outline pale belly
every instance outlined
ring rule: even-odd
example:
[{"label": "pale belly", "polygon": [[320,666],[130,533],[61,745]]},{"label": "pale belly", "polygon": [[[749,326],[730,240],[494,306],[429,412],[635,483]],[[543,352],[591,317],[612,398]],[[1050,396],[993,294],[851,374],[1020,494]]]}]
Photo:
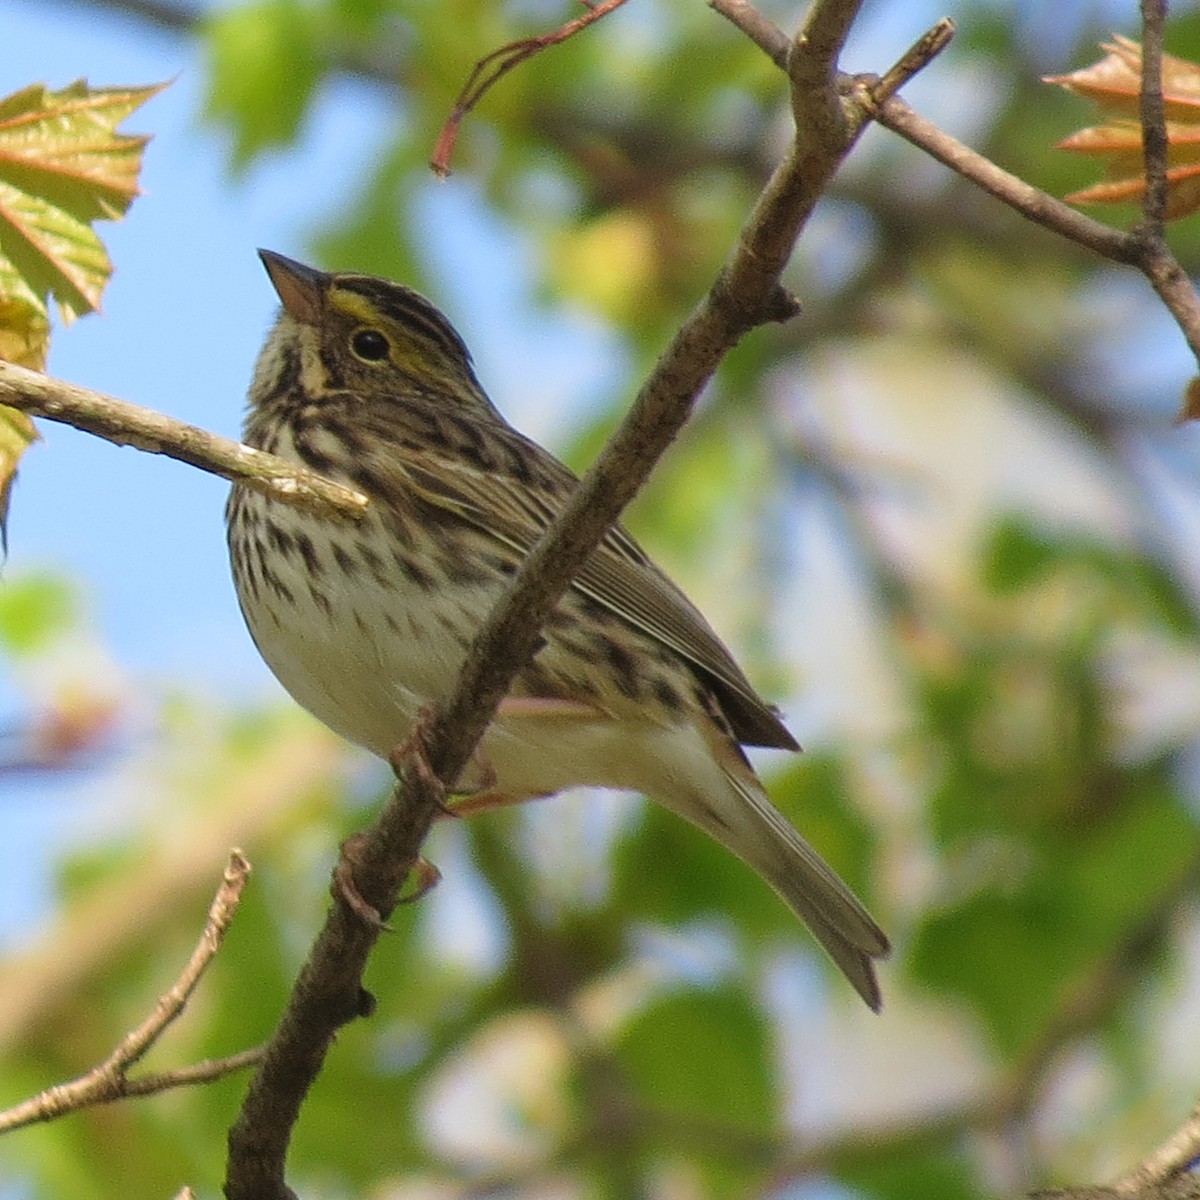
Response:
[{"label": "pale belly", "polygon": [[[354,619],[330,623],[322,611],[320,622],[298,610],[289,624],[260,616],[250,627],[258,647],[282,685],[299,704],[340,735],[385,759],[405,740],[423,706],[448,698],[461,666],[462,654],[449,636],[439,637],[415,616],[413,637],[381,640]],[[675,756],[688,760],[703,749],[688,737],[686,727],[670,729],[616,719],[598,711],[590,718],[572,709],[563,714],[505,716],[503,710],[486,734],[473,766],[463,776],[464,791],[483,786],[515,800],[551,794],[572,786],[589,785],[670,795],[678,789],[681,775],[690,773]],[[360,593],[358,615],[364,615]]]},{"label": "pale belly", "polygon": [[[456,591],[454,610],[434,612],[429,593],[398,578],[382,582],[361,571],[350,578],[335,569],[321,571],[316,582],[307,564],[294,556],[275,569],[278,589],[263,581],[256,599],[239,583],[239,594],[248,628],[262,656],[281,683],[300,705],[348,740],[386,757],[407,735],[420,708],[447,697],[460,668],[471,632],[485,616],[490,597],[482,592]],[[333,563],[329,538],[313,531],[310,538],[317,563]]]},{"label": "pale belly", "polygon": [[[305,550],[272,556],[271,572],[263,573],[259,547],[244,545],[234,552],[234,574],[246,623],[264,660],[291,696],[324,724],[347,739],[386,759],[407,738],[422,707],[449,699],[470,643],[494,602],[498,587],[442,585],[434,592],[393,569],[380,579],[367,569],[337,570],[329,526],[304,520]],[[670,794],[678,788],[688,762],[699,749],[686,735],[690,725],[656,719],[637,703],[626,701],[581,713],[578,703],[562,714],[506,716],[503,710],[486,735],[474,766],[461,780],[464,786],[486,780],[512,799],[542,795],[583,784]],[[538,659],[567,670],[568,652],[553,639]],[[242,501],[251,505],[266,504],[255,495]]]}]

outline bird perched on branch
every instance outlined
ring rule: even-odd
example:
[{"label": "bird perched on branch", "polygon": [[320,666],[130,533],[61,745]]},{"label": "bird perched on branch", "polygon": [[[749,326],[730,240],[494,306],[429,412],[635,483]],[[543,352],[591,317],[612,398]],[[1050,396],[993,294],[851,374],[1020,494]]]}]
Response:
[{"label": "bird perched on branch", "polygon": [[[266,250],[260,255],[283,306],[255,367],[245,427],[246,442],[356,488],[371,500],[365,518],[354,524],[300,510],[234,484],[227,510],[229,547],[238,598],[254,641],[278,679],[299,703],[339,734],[385,758],[407,737],[423,707],[448,699],[475,633],[524,557],[578,482],[557,459],[509,426],[482,391],[463,340],[436,306],[407,287],[363,274],[322,272]],[[589,559],[542,630],[543,645],[517,677],[456,790],[469,792],[464,809],[517,802],[585,784],[643,792],[709,834],[755,870],[805,922],[869,1006],[880,1007],[873,961],[888,953],[888,940],[854,895],[774,807],[740,746],[799,748],[773,708],[762,700],[701,614],[621,527],[615,527]]]}]

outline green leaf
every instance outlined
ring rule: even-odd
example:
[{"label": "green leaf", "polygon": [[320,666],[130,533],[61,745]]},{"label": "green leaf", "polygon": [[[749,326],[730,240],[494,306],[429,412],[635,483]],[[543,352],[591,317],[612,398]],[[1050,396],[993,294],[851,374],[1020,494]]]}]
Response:
[{"label": "green leaf", "polygon": [[4,300],[54,295],[66,320],[97,308],[112,267],[106,252],[91,226],[92,221],[122,217],[138,193],[137,181],[147,137],[116,135],[115,127],[164,86],[91,89],[83,79],[56,93],[37,84],[0,100],[0,286]]},{"label": "green leaf", "polygon": [[229,125],[235,138],[232,154],[234,168],[243,168],[266,149],[294,142],[324,70],[322,13],[310,5],[293,0],[263,0],[259,3],[223,9],[205,22],[210,74],[206,116]]},{"label": "green leaf", "polygon": [[982,577],[985,584],[1000,594],[1007,594],[1023,589],[1044,578],[1060,559],[1063,546],[1052,541],[1043,531],[1035,530],[1027,520],[1017,517],[1006,517],[996,523],[982,556]]},{"label": "green leaf", "polygon": [[45,301],[36,294],[12,264],[8,262],[0,254],[0,359],[38,371],[44,365],[49,343],[50,325]]},{"label": "green leaf", "polygon": [[27,414],[5,406],[0,406],[0,552],[7,554],[7,523],[12,487],[15,482],[19,462],[26,448],[39,437],[33,421]]},{"label": "green leaf", "polygon": [[74,589],[62,579],[48,574],[39,574],[0,583],[0,642],[12,655],[22,657],[32,655],[43,649],[78,619],[78,600]]},{"label": "green leaf", "polygon": [[[622,1075],[647,1113],[642,1119],[645,1148],[653,1155],[675,1142],[686,1149],[688,1161],[704,1170],[714,1194],[743,1195],[760,1156],[746,1145],[765,1145],[780,1123],[779,1097],[767,1023],[744,990],[721,989],[672,993],[650,1006],[626,1026],[613,1050]],[[677,1128],[685,1130],[694,1122],[692,1136],[667,1132]],[[654,1114],[661,1114],[662,1128],[657,1127]]]},{"label": "green leaf", "polygon": [[919,1151],[914,1154],[877,1159],[869,1164],[838,1172],[839,1179],[854,1189],[855,1194],[875,1200],[913,1200],[914,1196],[926,1200],[982,1200],[979,1180],[975,1169],[968,1159],[967,1152],[959,1147],[948,1151]]},{"label": "green leaf", "polygon": [[1079,532],[1054,533],[1038,527],[1025,518],[1008,516],[997,521],[983,556],[982,581],[998,595],[1013,595],[1044,581],[1057,572],[1072,568],[1109,586],[1112,605],[1145,618],[1149,617],[1177,636],[1193,636],[1200,628],[1200,619],[1186,590],[1163,566],[1145,554],[1132,551]]},{"label": "green leaf", "polygon": [[1016,1057],[1062,1005],[1064,993],[1082,985],[1092,964],[1111,954],[1175,888],[1195,857],[1196,824],[1166,779],[1168,772],[1157,764],[1124,780],[1114,777],[1106,782],[1106,806],[1085,812],[1081,820],[1027,839],[1011,838],[1007,866],[997,860],[1000,878],[987,878],[982,866],[980,888],[951,909],[932,915],[917,931],[909,965],[918,979],[939,991],[959,996],[973,1006],[1001,1052]]},{"label": "green leaf", "polygon": [[[53,294],[65,321],[96,309],[111,272],[111,262],[91,222],[122,217],[137,194],[137,179],[147,138],[116,134],[116,126],[163,87],[90,89],[82,79],[56,93],[38,83],[0,100],[0,359],[38,370],[44,367],[50,331],[46,299]],[[11,489],[22,453],[38,434],[28,415],[0,408],[0,547],[7,549],[6,520]]]},{"label": "green leaf", "polygon": [[336,22],[342,22],[348,30],[359,35],[367,35],[375,28],[390,8],[390,0],[331,0],[331,15]]}]

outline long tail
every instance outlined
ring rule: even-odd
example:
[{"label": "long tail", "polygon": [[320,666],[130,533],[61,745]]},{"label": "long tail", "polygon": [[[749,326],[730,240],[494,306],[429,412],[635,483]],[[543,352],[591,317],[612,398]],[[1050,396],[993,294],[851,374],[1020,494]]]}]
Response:
[{"label": "long tail", "polygon": [[733,852],[759,874],[802,919],[869,1007],[877,1012],[882,1003],[873,961],[889,955],[889,940],[858,899],[770,801],[754,773],[743,760],[724,756],[719,769],[735,795],[722,797],[719,802],[679,806],[677,810]]},{"label": "long tail", "polygon": [[806,924],[871,1009],[880,1010],[881,996],[873,961],[887,956],[891,948],[886,935],[847,886],[771,803],[762,789],[727,773],[727,778],[746,802],[747,824],[756,828],[742,845],[727,844],[765,879]]}]

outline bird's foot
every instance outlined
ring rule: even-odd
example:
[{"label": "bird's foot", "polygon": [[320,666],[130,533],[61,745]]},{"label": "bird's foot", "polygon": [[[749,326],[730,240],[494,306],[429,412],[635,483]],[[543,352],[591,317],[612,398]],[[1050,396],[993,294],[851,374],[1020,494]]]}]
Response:
[{"label": "bird's foot", "polygon": [[530,801],[544,798],[553,793],[540,793],[536,795],[513,796],[494,788],[465,795],[455,795],[448,806],[450,814],[457,817],[467,817],[501,808],[510,807]]},{"label": "bird's foot", "polygon": [[[470,765],[456,784],[453,798],[447,808],[451,815],[463,817],[543,798],[551,793],[512,795],[499,788],[497,774],[478,749],[473,756]],[[594,705],[584,702],[552,697],[509,696],[500,701],[495,720],[517,725],[524,720],[577,720],[594,721],[602,715]]]},{"label": "bird's foot", "polygon": [[344,839],[339,848],[339,857],[332,876],[331,892],[335,899],[340,902],[367,927],[381,931],[389,929],[378,909],[365,900],[359,890],[355,877],[355,868],[361,864],[363,850],[366,839],[363,833],[355,833]]},{"label": "bird's foot", "polygon": [[442,877],[439,869],[432,863],[422,856],[418,856],[411,873],[413,880],[413,889],[411,893],[401,897],[398,903],[403,904],[411,904],[420,900],[437,886]]},{"label": "bird's foot", "polygon": [[429,760],[427,747],[436,717],[436,708],[432,705],[426,705],[419,710],[415,722],[406,737],[391,750],[387,760],[398,779],[406,768],[411,769],[420,784],[436,798],[442,815],[456,815],[446,802],[447,787],[434,770]]}]

